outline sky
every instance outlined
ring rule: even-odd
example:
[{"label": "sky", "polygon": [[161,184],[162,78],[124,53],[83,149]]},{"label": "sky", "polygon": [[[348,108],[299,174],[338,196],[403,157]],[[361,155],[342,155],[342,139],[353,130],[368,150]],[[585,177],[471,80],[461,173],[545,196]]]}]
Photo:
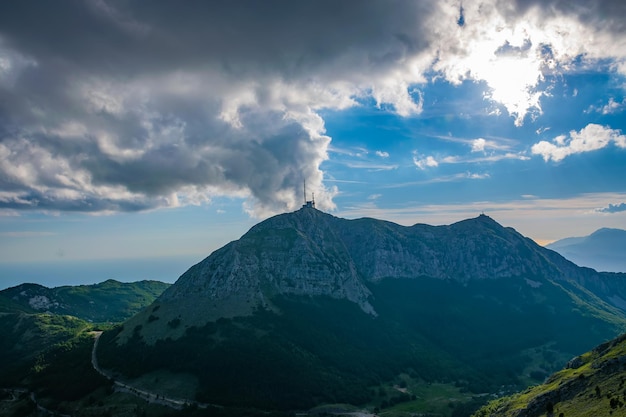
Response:
[{"label": "sky", "polygon": [[602,227],[626,228],[626,3],[621,0],[463,0],[348,0],[184,1],[89,0],[54,2],[25,1],[0,3],[0,288],[26,281],[55,285],[97,282],[107,278],[176,280],[186,269],[271,215],[297,210],[303,204],[303,181],[319,209],[343,218],[373,217],[403,224],[449,224],[484,213],[542,244],[570,236],[585,236]]}]

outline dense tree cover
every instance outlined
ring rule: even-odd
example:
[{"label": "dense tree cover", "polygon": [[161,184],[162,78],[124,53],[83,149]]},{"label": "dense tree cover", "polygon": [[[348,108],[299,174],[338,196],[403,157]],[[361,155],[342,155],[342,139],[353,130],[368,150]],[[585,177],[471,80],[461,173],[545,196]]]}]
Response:
[{"label": "dense tree cover", "polygon": [[374,318],[362,319],[363,312],[353,303],[322,298],[301,300],[283,299],[278,302],[283,314],[260,312],[252,317],[230,320],[222,319],[201,328],[188,329],[186,336],[176,341],[160,341],[153,347],[144,346],[137,333],[124,347],[116,348],[112,333],[103,335],[99,356],[102,366],[117,366],[127,374],[138,375],[150,369],[166,367],[175,372],[194,372],[200,379],[201,387],[198,400],[230,406],[254,406],[266,409],[292,409],[307,408],[323,402],[349,402],[359,404],[369,400],[368,387],[390,379],[401,370],[407,360],[422,361],[425,367],[443,361],[435,354],[428,357],[417,348],[404,346],[401,335]]},{"label": "dense tree cover", "polygon": [[570,357],[585,351],[598,342],[614,336],[617,328],[613,324],[591,314],[581,314],[576,312],[580,307],[555,284],[547,280],[537,280],[542,286],[534,288],[522,279],[483,281],[471,281],[465,284],[437,280],[423,279],[419,280],[386,280],[373,288],[377,303],[377,310],[381,316],[391,317],[400,327],[408,328],[432,342],[435,346],[461,361],[473,370],[468,373],[469,389],[475,392],[488,392],[495,387],[517,383],[519,375],[529,359],[523,352],[527,349],[552,342],[557,350]]},{"label": "dense tree cover", "polygon": [[0,314],[0,354],[3,364],[0,368],[0,385],[5,386],[19,385],[34,364],[35,359],[59,343],[63,343],[74,338],[90,326],[83,321],[70,316],[65,316],[46,314],[28,314],[16,312],[12,313]]},{"label": "dense tree cover", "polygon": [[[614,335],[615,325],[592,314],[571,313],[580,307],[555,283],[539,279],[531,285],[523,279],[488,281],[452,282],[425,278],[421,279],[388,279],[372,286],[372,302],[378,316],[366,315],[355,303],[325,297],[283,296],[272,299],[279,312],[259,311],[254,316],[218,320],[200,328],[192,327],[178,340],[161,340],[151,347],[142,341],[138,326],[129,342],[118,347],[113,330],[102,335],[99,356],[101,365],[133,377],[162,367],[175,372],[190,372],[198,377],[200,384],[198,397],[200,401],[228,406],[246,406],[278,410],[305,409],[320,403],[367,403],[371,398],[371,388],[387,382],[403,372],[423,381],[453,381],[471,392],[494,392],[502,386],[521,387],[520,376],[530,359],[523,351],[552,343],[565,355],[574,356],[598,341]],[[153,311],[153,319],[143,324],[145,332],[158,323],[158,311]],[[184,321],[167,325],[185,326]]]},{"label": "dense tree cover", "polygon": [[95,371],[91,363],[91,354],[94,341],[93,336],[87,333],[83,333],[74,339],[58,344],[37,358],[31,374],[31,386],[40,396],[53,398],[59,401],[74,401],[84,397],[98,388],[110,384],[108,380]]}]

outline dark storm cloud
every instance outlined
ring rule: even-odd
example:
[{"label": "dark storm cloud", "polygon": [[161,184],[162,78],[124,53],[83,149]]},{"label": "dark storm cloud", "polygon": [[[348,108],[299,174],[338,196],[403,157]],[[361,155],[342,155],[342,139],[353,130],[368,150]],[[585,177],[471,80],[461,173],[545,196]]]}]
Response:
[{"label": "dark storm cloud", "polygon": [[429,3],[245,1],[234,2],[102,1],[34,2],[0,3],[0,51],[8,62],[0,84],[0,118],[3,122],[0,153],[3,189],[12,193],[0,201],[0,207],[60,210],[133,210],[169,204],[181,197],[198,202],[218,194],[249,193],[261,210],[291,206],[297,185],[304,176],[321,188],[320,162],[324,159],[328,139],[323,136],[323,125],[311,111],[311,92],[301,92],[302,80],[314,79],[318,85],[347,81],[352,91],[329,95],[327,107],[341,107],[354,91],[354,80],[385,72],[425,45],[416,20],[429,13]]},{"label": "dark storm cloud", "polygon": [[[219,65],[220,69],[235,76],[280,72],[286,76],[300,77],[310,73],[318,73],[320,67],[330,66],[332,70],[354,71],[360,68],[340,68],[335,59],[346,56],[348,47],[354,51],[354,63],[383,65],[377,57],[404,55],[412,49],[423,48],[425,37],[420,31],[419,18],[430,13],[432,6],[429,2],[335,1],[295,2],[275,0],[261,2],[249,0],[230,2],[189,1],[185,2],[156,1],[148,3],[137,1],[106,2],[102,1],[30,2],[3,3],[0,7],[0,25],[4,41],[21,52],[40,58],[56,59],[71,63],[82,70],[129,75],[168,71],[183,68],[205,69],[207,65]],[[384,65],[393,66],[394,62],[387,61]]]},{"label": "dark storm cloud", "polygon": [[[419,115],[423,103],[413,100],[422,94],[410,94],[435,61],[448,80],[458,80],[468,75],[467,62],[456,65],[468,50],[459,46],[485,35],[481,30],[502,3],[483,8],[471,3],[428,1],[334,1],[165,1],[101,0],[46,2],[24,0],[0,3],[0,208],[90,212],[144,209],[206,202],[215,196],[232,195],[248,198],[250,210],[260,215],[297,206],[300,202],[299,185],[305,177],[321,207],[332,207],[333,189],[325,190],[321,168],[330,139],[325,136],[321,109],[340,110],[351,106],[365,95],[402,116]],[[547,8],[580,14],[582,22],[602,13],[623,16],[623,7],[616,2],[600,2],[591,14],[557,1]],[[511,14],[511,22],[532,6],[542,4],[519,0]]]},{"label": "dark storm cloud", "polygon": [[[592,25],[615,31],[623,32],[626,31],[626,3],[622,0],[600,0],[596,1],[578,0],[516,0],[512,3],[515,5],[514,9],[516,14],[523,14],[533,7],[538,8],[544,13],[548,15],[559,16],[574,16],[583,23]],[[507,7],[510,2],[500,1],[501,5]]]}]

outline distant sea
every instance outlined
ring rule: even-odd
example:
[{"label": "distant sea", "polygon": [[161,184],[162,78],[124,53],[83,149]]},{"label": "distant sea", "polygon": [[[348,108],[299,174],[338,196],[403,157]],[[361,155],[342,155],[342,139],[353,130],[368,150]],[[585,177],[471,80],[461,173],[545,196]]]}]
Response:
[{"label": "distant sea", "polygon": [[156,280],[169,283],[175,282],[188,268],[202,260],[202,257],[183,256],[179,257],[165,257],[161,258],[75,261],[64,260],[28,263],[22,262],[8,263],[4,262],[0,263],[0,290],[24,283],[36,283],[50,288],[68,285],[83,285],[99,283],[109,279],[113,279],[123,282],[131,282],[143,280]]}]

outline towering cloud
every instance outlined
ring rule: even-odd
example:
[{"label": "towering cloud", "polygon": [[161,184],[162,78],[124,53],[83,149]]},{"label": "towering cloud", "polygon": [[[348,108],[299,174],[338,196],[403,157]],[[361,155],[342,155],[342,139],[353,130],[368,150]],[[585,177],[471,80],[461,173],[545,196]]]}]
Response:
[{"label": "towering cloud", "polygon": [[[321,208],[331,208],[334,189],[325,188],[320,164],[326,159],[330,137],[326,136],[321,110],[343,110],[369,99],[402,117],[419,117],[425,103],[419,87],[435,74],[455,84],[465,79],[485,80],[493,89],[492,99],[501,101],[519,125],[530,111],[540,111],[538,86],[547,71],[562,71],[575,59],[613,58],[625,70],[626,52],[623,2],[596,2],[592,12],[571,2],[489,1],[479,3],[451,1],[330,1],[295,2],[286,0],[217,2],[124,1],[102,0],[47,2],[25,1],[0,4],[0,207],[6,209],[69,210],[92,212],[140,210],[206,202],[215,196],[234,195],[247,198],[250,212],[259,215],[300,205],[299,184],[306,178]],[[501,78],[513,55],[524,72],[508,73],[508,84]]]}]

